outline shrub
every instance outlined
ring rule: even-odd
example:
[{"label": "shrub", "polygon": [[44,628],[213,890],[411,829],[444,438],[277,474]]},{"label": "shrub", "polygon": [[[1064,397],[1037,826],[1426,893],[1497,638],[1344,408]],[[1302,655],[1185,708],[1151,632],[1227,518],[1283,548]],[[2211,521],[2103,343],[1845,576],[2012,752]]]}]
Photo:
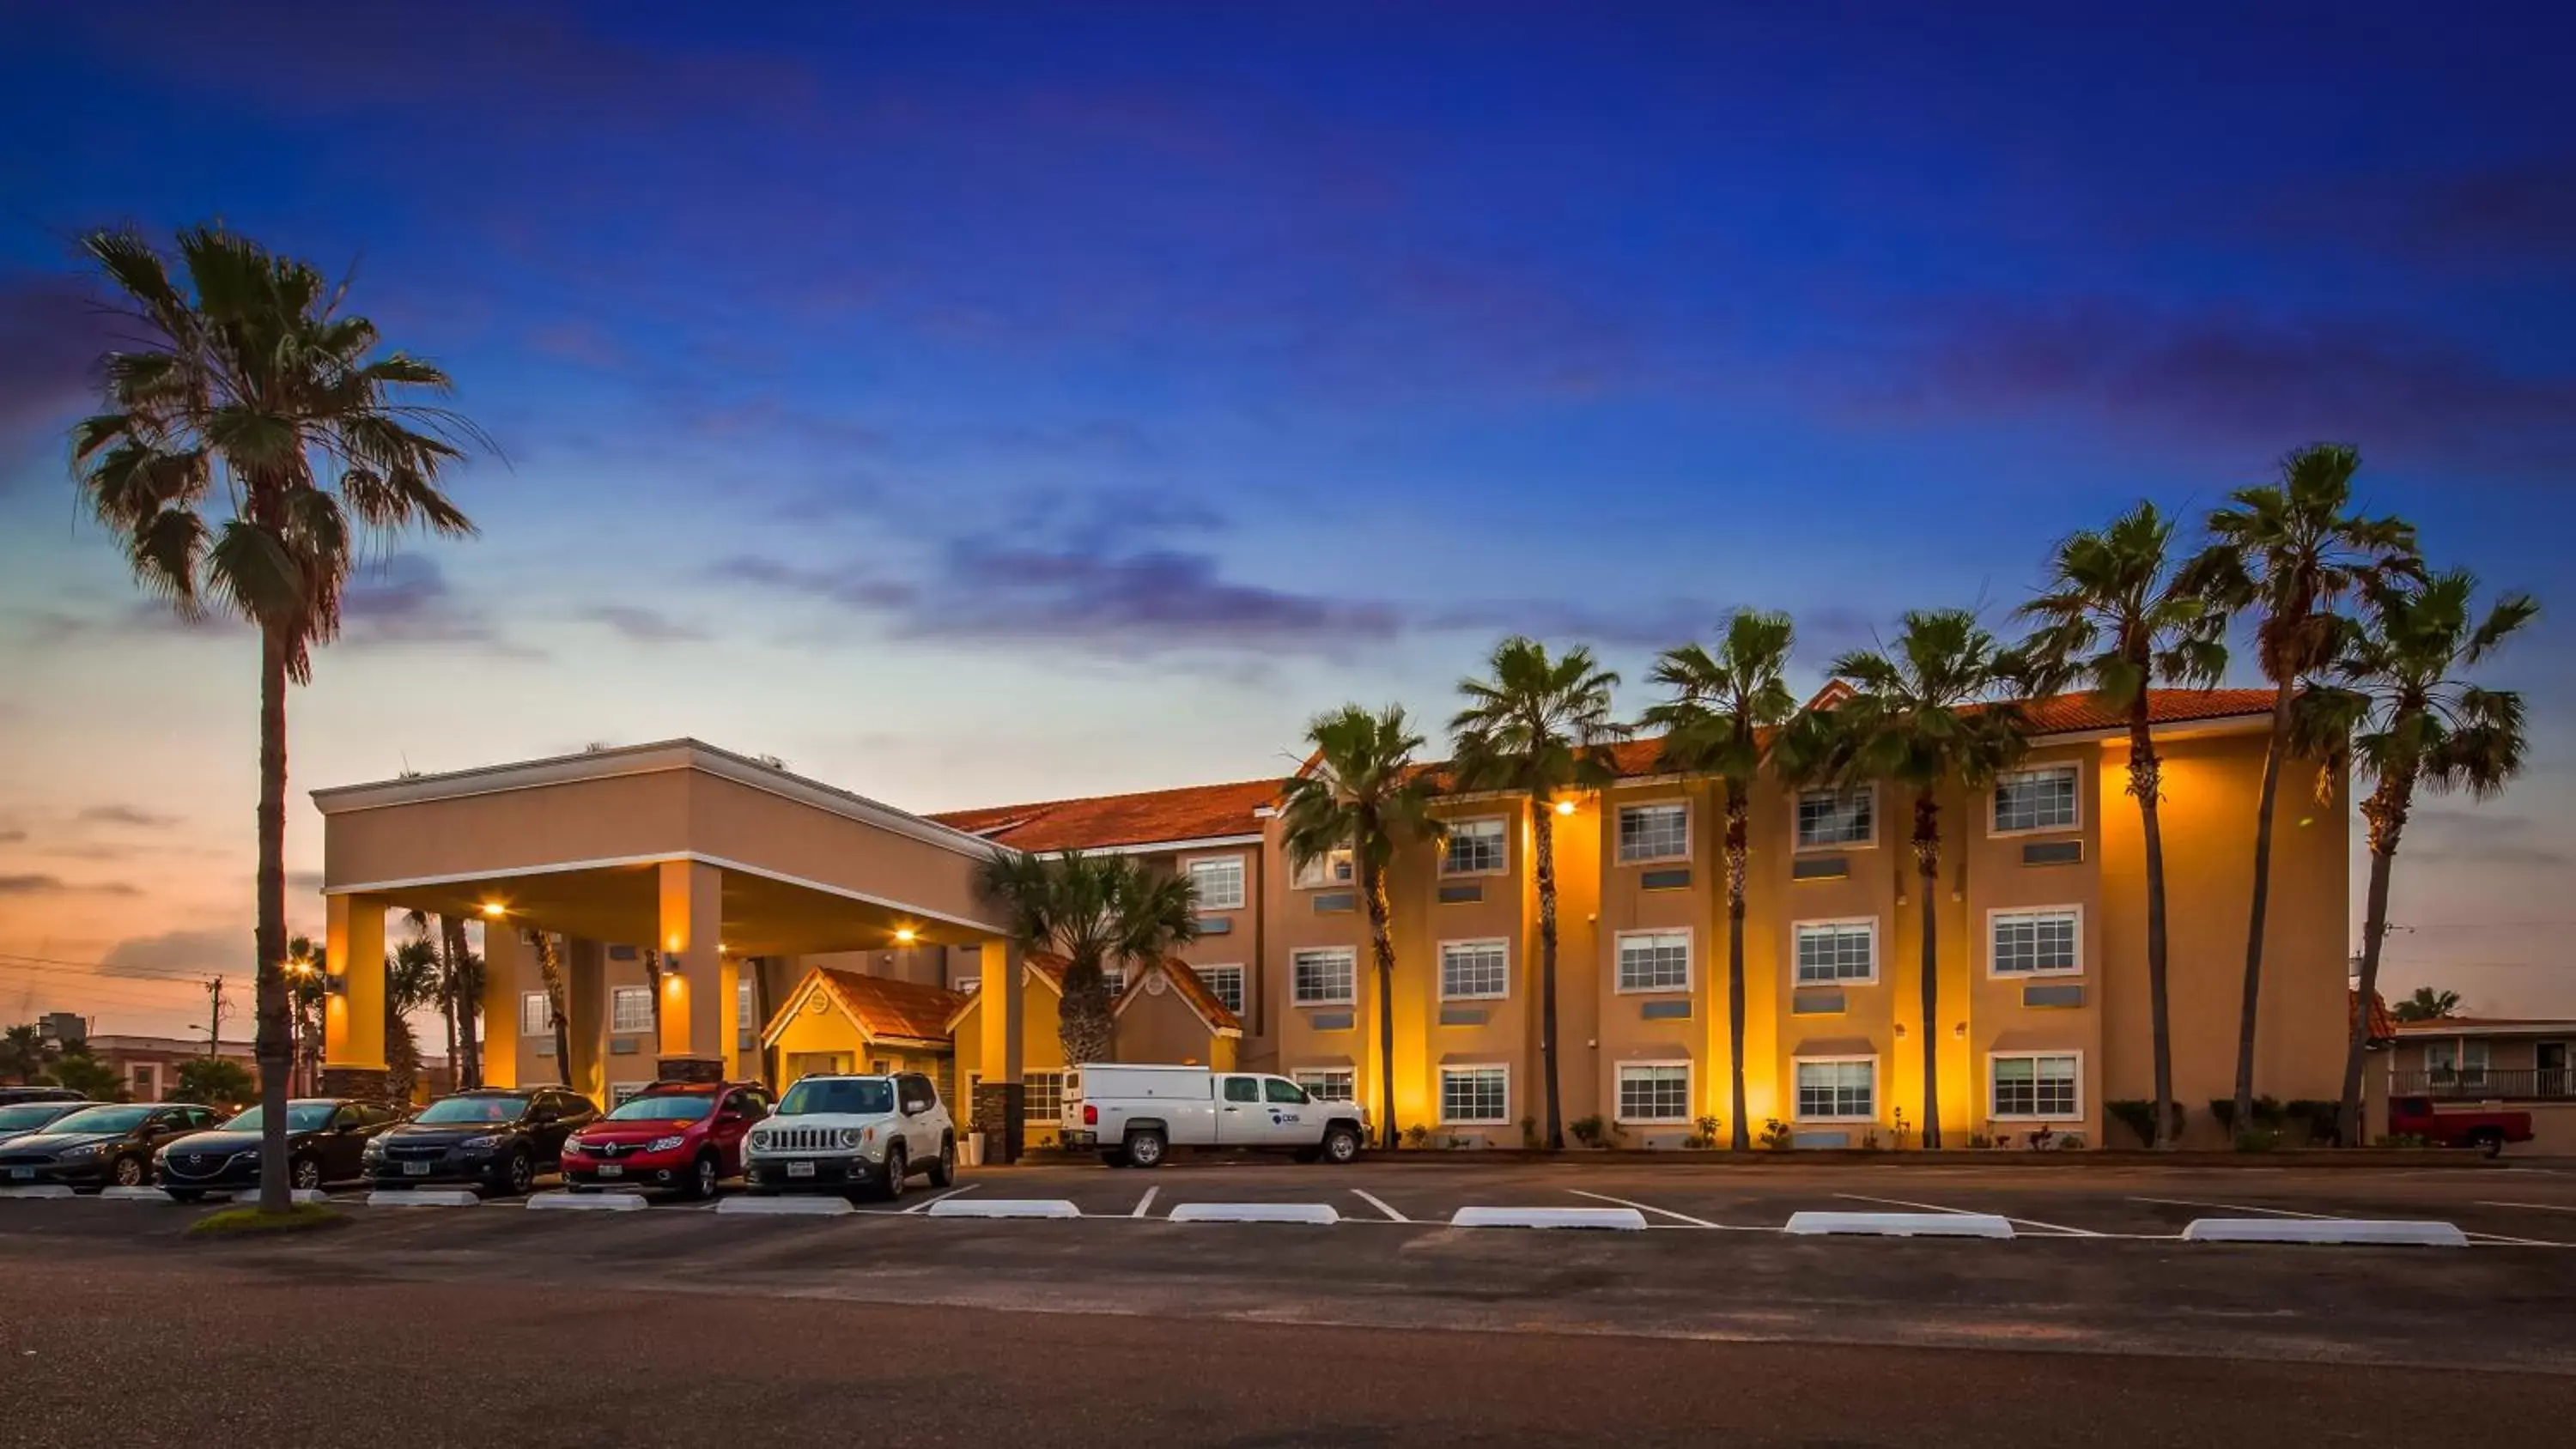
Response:
[{"label": "shrub", "polygon": [[1982,1150],[1994,1146],[1993,1140],[1983,1133],[1971,1132],[1966,1143],[1971,1150]]},{"label": "shrub", "polygon": [[1759,1138],[1760,1146],[1768,1150],[1785,1151],[1795,1147],[1794,1132],[1790,1125],[1777,1118],[1771,1118],[1766,1120]]},{"label": "shrub", "polygon": [[2280,1146],[2281,1134],[2275,1129],[2260,1127],[2248,1127],[2234,1134],[2234,1149],[2241,1153],[2257,1153],[2273,1151]]},{"label": "shrub", "polygon": [[1864,1131],[1858,1147],[1863,1151],[1879,1151],[1880,1144],[1875,1127]]},{"label": "shrub", "polygon": [[[2154,1110],[2152,1102],[2144,1099],[2123,1099],[2105,1103],[2106,1112],[2133,1133],[2140,1146],[2153,1146]],[[2179,1102],[2171,1104],[2171,1124],[2174,1135],[2179,1138],[2186,1118],[2185,1110]]]},{"label": "shrub", "polygon": [[1720,1136],[1723,1124],[1719,1117],[1713,1114],[1697,1117],[1694,1122],[1697,1133],[1713,1146]]},{"label": "shrub", "polygon": [[2057,1135],[2055,1146],[2058,1150],[2079,1150],[2085,1147],[2086,1143],[2082,1134],[2078,1132],[2062,1132]]},{"label": "shrub", "polygon": [[2424,1149],[2431,1145],[2427,1139],[2420,1135],[2409,1133],[2384,1134],[2372,1144],[2376,1147],[2390,1149]]},{"label": "shrub", "polygon": [[1528,1115],[1520,1119],[1519,1126],[1523,1149],[1534,1150],[1541,1146],[1536,1119]]},{"label": "shrub", "polygon": [[1567,1123],[1568,1131],[1582,1145],[1595,1148],[1604,1146],[1605,1119],[1598,1115],[1590,1115]]},{"label": "shrub", "polygon": [[2288,1124],[2303,1128],[2306,1141],[2312,1145],[2340,1145],[2340,1103],[2332,1100],[2295,1099],[2286,1104],[2284,1112]]},{"label": "shrub", "polygon": [[1407,1148],[1420,1149],[1427,1147],[1431,1137],[1430,1129],[1426,1124],[1417,1123],[1403,1130],[1402,1139]]},{"label": "shrub", "polygon": [[1686,1150],[1708,1150],[1714,1146],[1714,1138],[1696,1131],[1682,1138],[1681,1146]]},{"label": "shrub", "polygon": [[212,1106],[236,1106],[256,1098],[256,1085],[249,1070],[233,1059],[220,1057],[196,1057],[182,1062],[175,1073],[176,1081],[166,1100]]}]

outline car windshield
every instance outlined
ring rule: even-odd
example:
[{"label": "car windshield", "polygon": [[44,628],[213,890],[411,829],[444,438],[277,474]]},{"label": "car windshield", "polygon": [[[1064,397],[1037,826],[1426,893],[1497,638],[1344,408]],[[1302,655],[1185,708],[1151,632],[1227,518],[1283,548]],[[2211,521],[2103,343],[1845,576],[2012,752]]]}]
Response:
[{"label": "car windshield", "polygon": [[431,1104],[413,1120],[424,1125],[449,1124],[498,1124],[517,1122],[526,1108],[526,1099],[512,1096],[460,1096],[447,1098]]},{"label": "car windshield", "polygon": [[714,1096],[708,1093],[683,1093],[673,1092],[637,1096],[608,1113],[607,1121],[696,1121],[706,1118],[714,1107]]},{"label": "car windshield", "polygon": [[32,1131],[81,1108],[78,1103],[31,1103],[0,1108],[0,1133],[23,1133]]},{"label": "car windshield", "polygon": [[[287,1109],[288,1130],[296,1132],[320,1130],[328,1125],[337,1109],[337,1103],[325,1102],[289,1102]],[[260,1131],[264,1125],[263,1108],[254,1106],[238,1114],[223,1124],[220,1130],[245,1133]]]},{"label": "car windshield", "polygon": [[781,1100],[779,1115],[826,1114],[868,1115],[890,1113],[893,1109],[893,1088],[888,1080],[875,1078],[807,1078],[793,1085]]},{"label": "car windshield", "polygon": [[46,1130],[57,1133],[114,1132],[128,1132],[143,1122],[154,1109],[148,1105],[115,1105],[94,1107],[75,1112],[51,1124]]}]

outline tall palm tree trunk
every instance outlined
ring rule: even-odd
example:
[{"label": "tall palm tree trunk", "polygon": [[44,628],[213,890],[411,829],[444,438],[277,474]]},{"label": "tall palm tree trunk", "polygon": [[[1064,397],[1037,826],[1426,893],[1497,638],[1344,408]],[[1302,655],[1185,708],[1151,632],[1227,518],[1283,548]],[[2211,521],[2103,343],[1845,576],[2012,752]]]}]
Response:
[{"label": "tall palm tree trunk", "polygon": [[1748,805],[1742,783],[1731,778],[1726,781],[1726,816],[1725,855],[1727,874],[1728,951],[1728,995],[1731,1077],[1731,1148],[1739,1152],[1750,1151],[1745,1060],[1746,1017],[1745,944],[1746,884],[1748,865]]},{"label": "tall palm tree trunk", "polygon": [[538,929],[533,934],[543,987],[547,998],[560,1085],[570,1086],[569,1036],[566,995],[561,959],[551,933]]},{"label": "tall palm tree trunk", "polygon": [[1542,799],[1533,800],[1535,869],[1539,904],[1541,952],[1541,1032],[1545,1141],[1550,1151],[1564,1149],[1557,1053],[1558,1015],[1557,992],[1558,936],[1557,899],[1550,801]]},{"label": "tall palm tree trunk", "polygon": [[259,1203],[263,1212],[284,1213],[291,1207],[285,1105],[290,1093],[292,1021],[283,968],[285,949],[283,842],[287,771],[286,748],[286,691],[288,684],[288,641],[282,626],[271,622],[262,627],[256,912],[255,1047],[263,1112]]},{"label": "tall palm tree trunk", "polygon": [[1923,1075],[1923,1138],[1926,1151],[1942,1148],[1938,1067],[1939,1035],[1937,917],[1936,900],[1940,853],[1938,803],[1929,790],[1919,793],[1915,805],[1912,845],[1917,867],[1921,915],[1920,953]]},{"label": "tall palm tree trunk", "polygon": [[[755,987],[755,1005],[764,1035],[775,1010],[767,968],[767,958],[756,958],[752,964]],[[762,1050],[763,1083],[773,1090],[780,1090],[780,1049],[776,1043],[765,1043]]]},{"label": "tall palm tree trunk", "polygon": [[461,1088],[479,1088],[483,1083],[478,1021],[483,985],[482,970],[467,947],[464,922],[457,916],[441,917],[441,927],[451,959],[455,963],[457,1040],[456,1085]]},{"label": "tall palm tree trunk", "polygon": [[1396,1108],[1394,1053],[1393,990],[1394,953],[1391,936],[1391,912],[1383,872],[1364,857],[1361,862],[1369,921],[1377,990],[1379,1065],[1382,1119],[1381,1138],[1384,1149],[1395,1150],[1399,1141]]},{"label": "tall palm tree trunk", "polygon": [[458,1018],[464,989],[461,956],[453,951],[445,928],[445,919],[441,917],[432,921],[440,962],[440,1009],[443,1020],[448,1091],[456,1090],[462,1079]]},{"label": "tall palm tree trunk", "polygon": [[2394,855],[2411,807],[2412,776],[2392,773],[2385,778],[2362,807],[2367,825],[2370,854],[2364,934],[2356,1009],[2349,1011],[2348,1038],[2338,1118],[2338,1134],[2344,1146],[2363,1146],[2362,1079],[2368,1036],[2369,1004],[2374,1000],[2383,944],[2388,929],[2387,908]]},{"label": "tall palm tree trunk", "polygon": [[2169,1150],[2177,1145],[2173,1139],[2168,964],[2167,893],[2160,819],[2160,763],[2149,728],[2147,691],[2141,688],[2131,709],[2129,792],[2137,799],[2141,815],[2146,871],[2148,985],[2150,990],[2152,1068],[2155,1111],[2151,1147]]},{"label": "tall palm tree trunk", "polygon": [[2234,1092],[2233,1122],[2251,1123],[2254,1094],[2254,1065],[2276,802],[2279,778],[2291,733],[2295,678],[2285,676],[2277,687],[2259,799],[2248,932]]}]

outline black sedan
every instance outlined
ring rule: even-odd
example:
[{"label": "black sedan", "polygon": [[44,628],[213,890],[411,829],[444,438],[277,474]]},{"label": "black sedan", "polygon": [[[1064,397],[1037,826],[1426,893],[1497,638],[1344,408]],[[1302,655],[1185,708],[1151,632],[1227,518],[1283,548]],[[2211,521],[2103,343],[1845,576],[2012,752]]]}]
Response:
[{"label": "black sedan", "polygon": [[[21,1136],[41,1131],[55,1121],[74,1112],[96,1105],[83,1097],[67,1101],[31,1100],[0,1104],[0,1145]],[[5,1174],[0,1174],[0,1180],[5,1180]]]},{"label": "black sedan", "polygon": [[215,1126],[219,1113],[198,1104],[97,1104],[61,1117],[38,1131],[0,1144],[0,1185],[68,1185],[76,1188],[129,1187],[146,1185],[155,1151],[174,1139]]},{"label": "black sedan", "polygon": [[[362,1154],[368,1142],[399,1120],[390,1109],[346,1099],[296,1099],[287,1104],[287,1144],[290,1184],[298,1190],[316,1190],[328,1183],[351,1181],[362,1177]],[[173,1199],[196,1201],[208,1192],[255,1189],[259,1183],[264,1115],[256,1105],[209,1132],[195,1134],[166,1145],[155,1155],[155,1180]]]},{"label": "black sedan", "polygon": [[565,1137],[597,1119],[595,1104],[565,1088],[471,1090],[439,1099],[413,1119],[379,1134],[365,1146],[364,1175],[373,1187],[389,1189],[463,1184],[513,1194],[527,1193],[540,1173],[557,1169]]}]

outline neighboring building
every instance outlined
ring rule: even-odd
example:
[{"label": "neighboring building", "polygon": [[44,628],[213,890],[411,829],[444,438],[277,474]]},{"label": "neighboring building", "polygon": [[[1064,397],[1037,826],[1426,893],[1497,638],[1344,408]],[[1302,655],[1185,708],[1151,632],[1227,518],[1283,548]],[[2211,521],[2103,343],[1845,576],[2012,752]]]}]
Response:
[{"label": "neighboring building", "polygon": [[[94,1035],[86,1038],[91,1055],[114,1070],[131,1100],[138,1102],[161,1101],[176,1086],[179,1064],[209,1055],[205,1043],[184,1038],[117,1035]],[[244,1069],[256,1075],[257,1065],[250,1042],[221,1042],[218,1054],[241,1064]]]},{"label": "neighboring building", "polygon": [[[1281,845],[1274,778],[920,816],[689,740],[320,791],[334,963],[375,960],[387,911],[409,907],[486,917],[492,1081],[567,1082],[607,1102],[660,1075],[791,1074],[780,1054],[873,1055],[877,1031],[837,987],[820,1014],[844,1044],[802,1043],[796,1004],[817,969],[959,995],[947,1032],[962,1114],[994,1121],[1011,1100],[1043,1124],[1056,1053],[1055,983],[1039,961],[1022,962],[972,879],[990,847],[1123,853],[1198,884],[1200,937],[1176,954],[1187,970],[1123,984],[1121,1054],[1272,1070],[1377,1105],[1377,991],[1351,869],[1340,855],[1291,871]],[[1767,780],[1754,789],[1746,938],[1746,1070],[1751,1127],[1776,1118],[1801,1146],[1892,1145],[1924,1122],[1922,1052],[1938,1051],[1945,1141],[2051,1132],[2126,1144],[2104,1104],[2151,1094],[2142,847],[2121,722],[2085,696],[2035,701],[2030,758],[1991,789],[1940,792],[1939,1019],[1920,1020],[1921,903],[1907,838],[1912,804],[1890,785],[1804,792]],[[1648,739],[1620,746],[1614,783],[1555,801],[1561,1116],[1605,1118],[1630,1144],[1677,1145],[1701,1118],[1729,1112],[1721,786],[1664,772]],[[1541,1114],[1536,908],[1528,802],[1510,795],[1451,794],[1437,804],[1449,837],[1403,850],[1393,865],[1395,1088],[1397,1118],[1473,1144],[1514,1145]],[[2271,694],[2235,689],[2155,695],[2168,878],[2174,1089],[2200,1142],[2218,1140],[2204,1104],[2232,1091],[2255,817]],[[2346,1035],[2347,811],[2300,788],[2280,796],[2258,1050],[2257,1090],[2285,1101],[2337,1095]],[[561,936],[573,1061],[560,1063],[528,928]],[[361,1085],[382,1061],[359,1009],[333,1019],[332,1072]],[[1014,1035],[982,999],[999,989],[1019,1003],[1018,1071],[992,1069]],[[662,941],[664,1011],[634,944]],[[382,987],[359,969],[344,986],[359,1004]]]},{"label": "neighboring building", "polygon": [[2396,1024],[2394,1049],[2388,1054],[2387,1097],[2430,1096],[2436,1108],[2508,1105],[2532,1113],[2536,1151],[2576,1152],[2576,1064],[2571,1064],[2571,1048],[2576,1046],[2576,1019],[2452,1017]]}]

